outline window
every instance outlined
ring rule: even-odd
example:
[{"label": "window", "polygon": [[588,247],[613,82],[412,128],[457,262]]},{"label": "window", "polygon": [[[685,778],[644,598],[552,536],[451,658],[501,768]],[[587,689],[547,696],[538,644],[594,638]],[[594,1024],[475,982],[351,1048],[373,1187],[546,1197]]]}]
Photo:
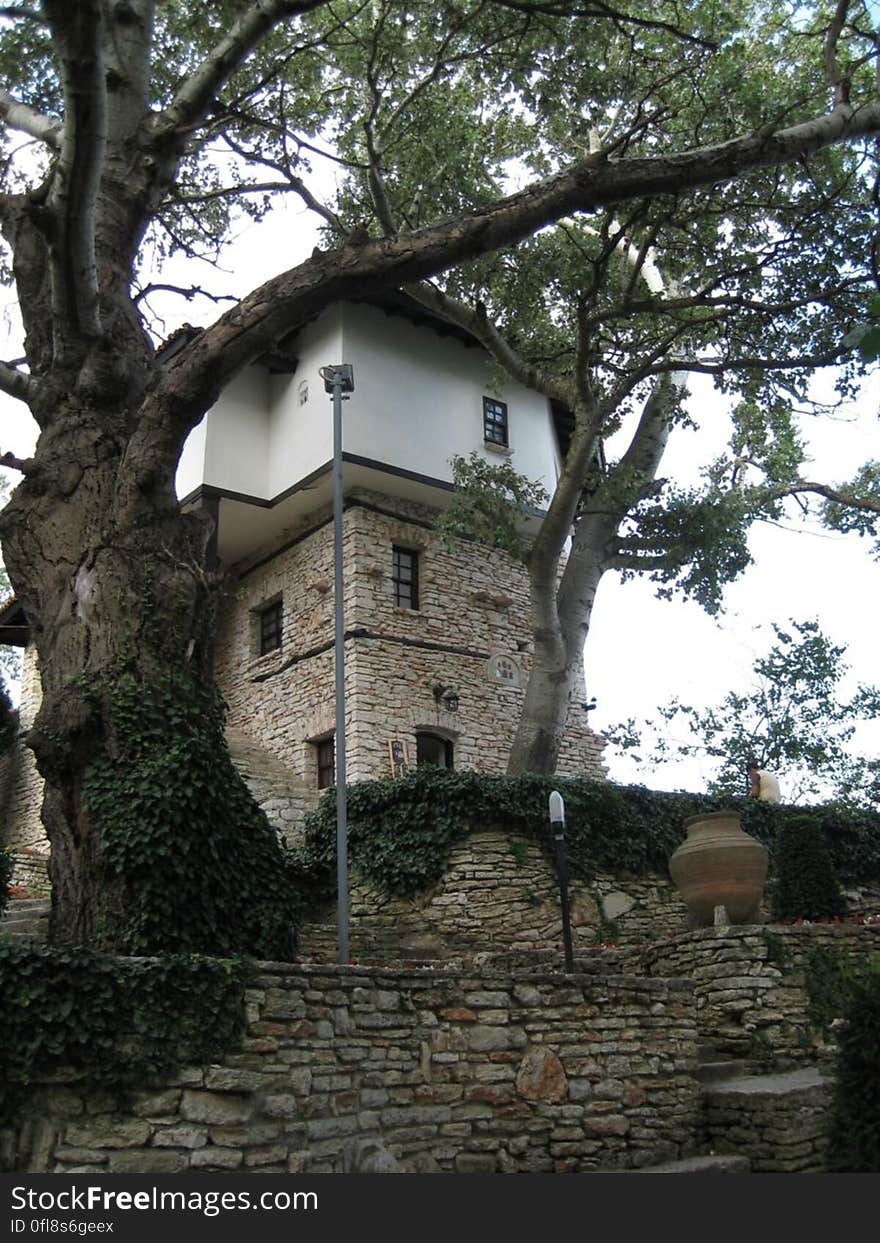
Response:
[{"label": "window", "polygon": [[335,785],[335,746],[334,735],[318,741],[315,744],[317,779],[317,788],[321,790],[329,788]]},{"label": "window", "polygon": [[506,403],[483,396],[484,440],[487,444],[508,447],[508,409]]},{"label": "window", "polygon": [[283,617],[282,601],[279,600],[260,610],[258,616],[259,624],[258,645],[259,655],[264,655],[272,651],[280,649],[282,645]]},{"label": "window", "polygon": [[392,569],[392,578],[396,607],[417,610],[419,606],[418,589],[418,552],[394,545],[392,551],[393,562]]},{"label": "window", "polygon": [[451,740],[431,733],[421,732],[416,735],[417,749],[417,765],[432,765],[442,768],[453,769],[453,744]]}]

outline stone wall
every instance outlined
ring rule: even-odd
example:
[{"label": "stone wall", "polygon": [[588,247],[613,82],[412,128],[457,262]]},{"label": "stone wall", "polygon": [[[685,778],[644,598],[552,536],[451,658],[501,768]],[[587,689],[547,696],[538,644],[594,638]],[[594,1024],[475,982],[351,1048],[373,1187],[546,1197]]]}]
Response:
[{"label": "stone wall", "polygon": [[25,849],[18,851],[12,850],[13,868],[11,884],[26,891],[31,897],[46,897],[50,894],[51,888],[48,876],[48,856],[41,852]]},{"label": "stone wall", "polygon": [[34,880],[29,862],[35,861],[34,867],[45,875],[45,863],[48,857],[48,845],[41,819],[42,785],[33,753],[24,743],[23,738],[32,725],[40,705],[42,694],[36,650],[30,645],[23,653],[21,693],[19,709],[19,733],[9,757],[6,771],[5,816],[0,831],[0,842],[11,849],[15,857],[16,869],[13,875],[13,884],[28,885]]},{"label": "stone wall", "polygon": [[[554,868],[535,840],[500,830],[488,830],[473,834],[453,848],[446,873],[434,887],[409,899],[390,895],[351,872],[351,956],[372,962],[393,963],[407,958],[456,959],[488,951],[546,946],[561,942],[562,928],[558,885]],[[658,876],[633,878],[598,874],[588,883],[572,880],[570,890],[573,945],[584,947],[607,941],[632,945],[685,930],[687,911],[669,879]],[[320,909],[301,931],[300,952],[304,957],[333,962],[336,951],[336,906]]]},{"label": "stone wall", "polygon": [[880,964],[880,928],[845,924],[781,925],[700,930],[621,954],[621,969],[650,977],[683,976],[694,981],[696,1016],[701,1038],[720,1055],[741,1058],[752,1068],[795,1066],[815,1059],[817,1050],[833,1040],[831,1031],[817,1029],[810,1023],[807,981],[810,955],[817,950],[833,953],[847,961],[863,964],[874,957]]},{"label": "stone wall", "polygon": [[71,1072],[37,1087],[15,1125],[0,1134],[3,1169],[75,1173],[173,1173],[186,1170],[314,1173],[396,1169],[430,1172],[559,1172],[638,1168],[691,1151],[699,1121],[692,987],[687,981],[593,975],[457,974],[428,970],[389,971],[259,963],[246,992],[248,1028],[242,1048],[211,1067],[188,1067],[160,1085],[121,1093],[88,1089]]},{"label": "stone wall", "polygon": [[[353,781],[390,776],[389,740],[403,740],[414,765],[416,730],[434,731],[454,741],[455,767],[489,773],[503,773],[529,672],[532,651],[527,578],[522,566],[499,552],[464,543],[449,551],[434,530],[435,512],[422,506],[364,492],[348,500],[344,521],[346,660],[346,729],[349,777]],[[217,645],[217,677],[231,710],[230,723],[273,751],[301,780],[315,785],[316,773],[313,741],[334,732],[332,524],[329,513],[313,517],[311,526],[291,533],[284,545],[239,570],[221,619]],[[561,773],[602,775],[601,740],[589,730],[581,699],[572,705],[560,765]],[[419,552],[419,609],[396,608],[391,574],[393,544]],[[280,597],[284,605],[282,649],[259,657],[254,647],[257,610]],[[452,713],[434,700],[434,686],[452,687],[458,694],[459,708]],[[510,679],[501,680],[493,675],[492,657],[505,656]]]}]

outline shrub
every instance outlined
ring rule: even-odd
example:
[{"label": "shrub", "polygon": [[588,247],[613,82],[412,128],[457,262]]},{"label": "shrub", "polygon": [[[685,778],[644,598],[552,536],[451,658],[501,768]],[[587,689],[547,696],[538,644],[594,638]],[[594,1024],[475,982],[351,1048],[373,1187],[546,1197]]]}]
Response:
[{"label": "shrub", "polygon": [[838,1058],[835,1098],[830,1137],[829,1167],[838,1172],[880,1172],[880,1042],[876,1039],[880,1026],[880,965],[874,962],[870,971],[853,985],[851,999],[843,1017],[844,1021],[838,1033]]},{"label": "shrub", "polygon": [[[411,771],[399,779],[356,783],[347,788],[350,858],[363,875],[393,892],[409,894],[433,884],[443,875],[452,845],[483,826],[504,829],[531,837],[553,858],[548,821],[548,801],[551,790],[560,789],[566,805],[566,844],[571,874],[587,880],[597,870],[638,875],[666,871],[669,856],[684,838],[683,820],[692,815],[725,807],[740,811],[744,829],[767,846],[773,858],[780,829],[794,818],[806,820],[825,835],[841,875],[880,880],[880,816],[866,811],[842,811],[838,808],[794,809],[747,799],[719,799],[697,794],[658,792],[583,778],[559,778],[528,774],[516,777],[489,777],[469,772],[452,772],[425,766]],[[306,845],[301,860],[318,892],[328,893],[335,864],[336,809],[335,792],[330,790],[306,823]]]},{"label": "shrub", "polygon": [[776,877],[773,895],[773,916],[777,921],[788,922],[799,919],[812,920],[831,919],[845,914],[845,903],[835,876],[831,852],[823,830],[818,823],[806,817],[798,817],[780,827],[776,847]]}]

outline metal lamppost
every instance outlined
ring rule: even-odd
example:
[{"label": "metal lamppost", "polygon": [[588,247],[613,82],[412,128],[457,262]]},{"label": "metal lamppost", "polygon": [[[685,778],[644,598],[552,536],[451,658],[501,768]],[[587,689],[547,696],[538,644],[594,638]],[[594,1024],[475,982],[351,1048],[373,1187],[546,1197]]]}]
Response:
[{"label": "metal lamppost", "polygon": [[337,891],[338,913],[338,962],[343,965],[349,961],[349,904],[345,724],[344,637],[343,558],[342,402],[354,391],[353,369],[351,365],[342,364],[319,369],[327,392],[333,395],[333,467],[334,557],[335,686],[335,769],[337,812]]},{"label": "metal lamppost", "polygon": [[565,814],[563,798],[558,791],[553,791],[549,798],[549,816],[554,839],[557,872],[560,894],[566,971],[571,974],[574,970],[568,890],[568,881],[564,834]]}]

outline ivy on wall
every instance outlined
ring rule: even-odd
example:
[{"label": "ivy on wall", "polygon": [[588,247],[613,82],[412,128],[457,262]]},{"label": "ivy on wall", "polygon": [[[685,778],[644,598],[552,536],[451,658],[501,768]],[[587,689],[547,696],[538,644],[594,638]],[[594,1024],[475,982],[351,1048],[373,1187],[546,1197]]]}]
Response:
[{"label": "ivy on wall", "polygon": [[244,1030],[244,967],[239,961],[176,955],[154,960],[115,958],[83,950],[34,947],[0,939],[0,1118],[9,1116],[16,1109],[34,1077],[60,1067],[83,1071],[88,1082],[114,1087],[149,1084],[184,1062],[207,1063],[215,1060],[239,1040]]},{"label": "ivy on wall", "polygon": [[[639,875],[666,871],[669,856],[684,839],[683,820],[692,815],[725,807],[740,811],[744,829],[766,845],[773,856],[780,828],[795,819],[808,821],[827,843],[840,879],[880,880],[880,816],[867,810],[832,806],[804,809],[763,803],[745,798],[720,800],[703,795],[659,792],[586,779],[553,778],[529,774],[517,777],[490,777],[468,772],[453,772],[422,766],[395,780],[364,782],[347,787],[350,860],[366,878],[397,894],[410,895],[440,880],[453,845],[480,828],[501,828],[536,839],[551,860],[554,856],[548,821],[548,794],[556,788],[564,795],[566,814],[566,849],[571,874],[587,881],[597,871]],[[301,860],[314,886],[326,882],[321,895],[327,894],[335,865],[336,821],[335,791],[329,791],[306,822],[306,841]]]},{"label": "ivy on wall", "polygon": [[103,700],[112,727],[105,757],[90,765],[84,784],[85,802],[101,834],[103,866],[114,879],[123,881],[126,898],[123,910],[106,911],[105,920],[113,926],[112,944],[134,954],[161,952],[247,953],[264,958],[288,958],[294,953],[297,915],[301,904],[298,880],[291,860],[230,759],[224,736],[225,708],[217,693],[178,673],[148,686],[124,670],[89,691]]}]

